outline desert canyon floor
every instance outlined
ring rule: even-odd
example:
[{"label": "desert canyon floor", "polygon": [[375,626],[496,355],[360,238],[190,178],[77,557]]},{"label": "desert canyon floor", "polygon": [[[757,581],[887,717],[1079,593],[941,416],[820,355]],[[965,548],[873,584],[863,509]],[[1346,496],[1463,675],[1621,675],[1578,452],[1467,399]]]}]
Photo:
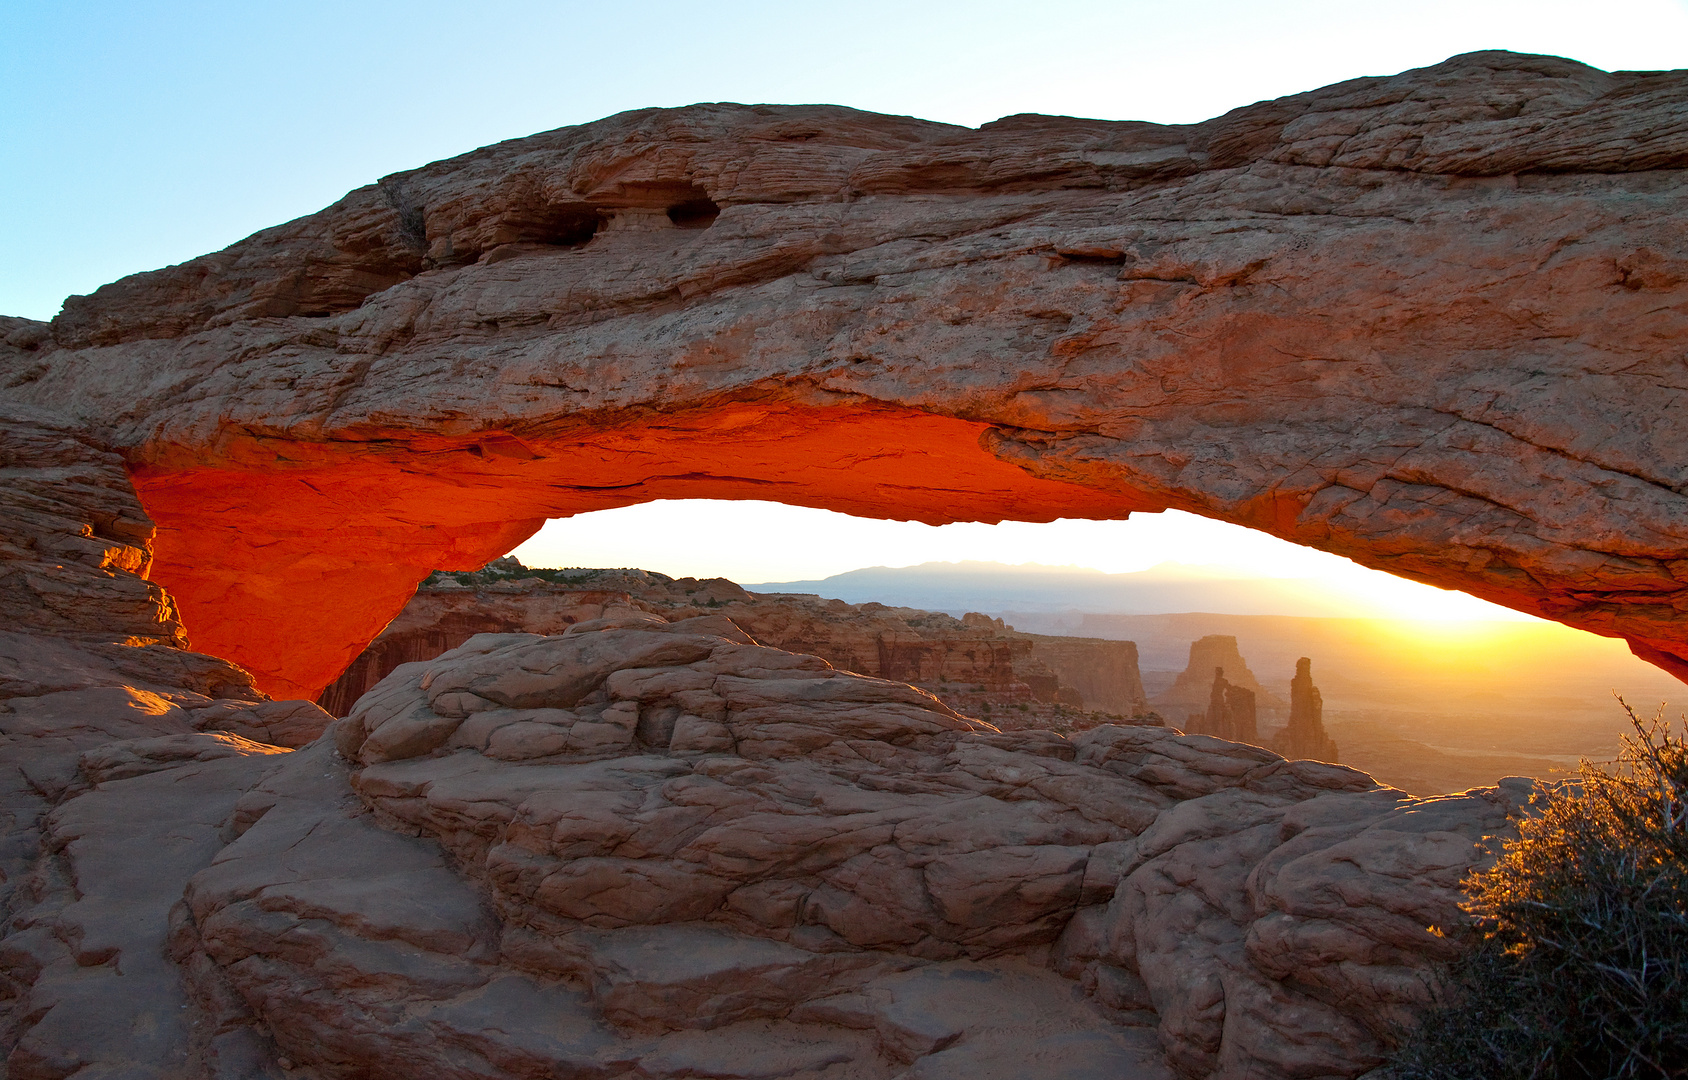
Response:
[{"label": "desert canyon floor", "polygon": [[1061,645],[1003,645],[1049,679],[1038,726],[1008,722],[914,666],[887,678],[797,648],[802,603],[753,627],[716,608],[605,598],[544,633],[482,632],[391,669],[352,700],[314,704],[410,602],[431,570],[476,571],[556,516],[667,497],[755,498],[935,522],[1192,510],[1625,641],[1638,657],[1688,678],[1688,456],[1676,410],[1688,386],[1688,72],[1604,72],[1554,57],[1488,52],[1254,105],[1188,127],[1015,115],[976,130],[835,108],[718,105],[634,112],[501,144],[391,177],[222,251],[70,298],[52,323],[0,318],[0,904],[0,1034],[5,1080],[372,1080],[536,1078],[1357,1077],[1379,1066],[1456,941],[1464,876],[1491,861],[1540,787],[1524,777],[1455,794],[1412,795],[1351,768],[1184,730],[1140,711],[1126,680],[1094,684],[1115,706],[1066,723]]}]

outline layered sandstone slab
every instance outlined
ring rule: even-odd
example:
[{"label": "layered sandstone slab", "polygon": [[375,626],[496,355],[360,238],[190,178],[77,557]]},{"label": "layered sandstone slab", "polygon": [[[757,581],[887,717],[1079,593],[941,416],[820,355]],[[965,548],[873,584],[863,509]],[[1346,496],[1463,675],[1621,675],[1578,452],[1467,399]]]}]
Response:
[{"label": "layered sandstone slab", "polygon": [[703,616],[669,624],[649,617],[581,622],[562,635],[485,634],[429,662],[406,664],[365,697],[328,740],[289,757],[232,809],[234,840],[188,883],[171,942],[197,1001],[222,1004],[203,1021],[224,1046],[256,1045],[267,1031],[282,1059],[326,1077],[651,1076],[905,1078],[1356,1076],[1377,1063],[1395,1026],[1424,995],[1423,973],[1453,946],[1434,929],[1459,926],[1460,877],[1485,862],[1534,788],[1528,781],[1436,799],[1415,799],[1341,766],[1286,761],[1262,749],[1151,728],[1105,726],[1074,735],[995,731],[910,686],[838,671],[819,659],[756,645],[726,618]]},{"label": "layered sandstone slab", "polygon": [[319,213],[256,235],[224,251],[72,298],[51,326],[8,320],[0,367],[9,396],[69,413],[123,450],[160,533],[154,576],[174,593],[198,645],[248,665],[270,691],[314,696],[396,612],[430,567],[479,567],[552,516],[664,497],[751,497],[931,521],[1112,515],[1174,507],[1245,524],[1391,571],[1628,640],[1643,657],[1687,673],[1688,454],[1676,419],[1688,318],[1688,74],[1603,72],[1561,59],[1489,52],[1386,78],[1360,79],[1180,127],[1018,115],[974,130],[834,108],[715,105],[637,112],[501,144],[381,180]]}]

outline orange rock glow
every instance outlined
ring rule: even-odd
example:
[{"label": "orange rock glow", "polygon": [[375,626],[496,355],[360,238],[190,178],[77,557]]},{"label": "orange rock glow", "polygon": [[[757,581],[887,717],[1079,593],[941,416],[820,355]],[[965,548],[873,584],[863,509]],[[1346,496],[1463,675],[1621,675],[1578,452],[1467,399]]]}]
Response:
[{"label": "orange rock glow", "polygon": [[324,446],[245,440],[223,447],[228,466],[192,467],[165,458],[133,468],[136,489],[159,528],[151,577],[175,596],[194,648],[233,660],[253,672],[261,688],[275,697],[315,697],[396,614],[431,569],[476,569],[533,534],[546,519],[665,498],[759,499],[931,523],[1123,516],[1132,510],[1161,509],[1131,495],[1038,479],[979,448],[983,424],[880,407],[830,408],[728,404],[713,412],[645,419],[531,439],[503,435]]}]

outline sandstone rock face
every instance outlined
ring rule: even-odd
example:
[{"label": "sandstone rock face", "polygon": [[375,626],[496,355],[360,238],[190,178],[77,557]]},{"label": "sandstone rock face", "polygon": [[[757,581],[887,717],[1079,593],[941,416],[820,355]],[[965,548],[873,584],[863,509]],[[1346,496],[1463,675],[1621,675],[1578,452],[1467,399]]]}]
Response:
[{"label": "sandstone rock face", "polygon": [[[876,603],[852,604],[815,595],[749,592],[722,578],[704,582],[682,579],[662,587],[631,587],[638,598],[670,618],[709,612],[725,614],[760,641],[782,649],[821,656],[839,668],[917,685],[959,710],[974,714],[985,711],[996,726],[1074,727],[1102,719],[1155,721],[1144,702],[1133,643],[1059,639],[1019,632],[999,619],[971,611],[958,619],[943,613]],[[1087,696],[1080,683],[1096,696]]]},{"label": "sandstone rock face", "polygon": [[314,697],[396,613],[429,568],[481,566],[552,516],[664,497],[748,497],[931,520],[1104,516],[1174,507],[1236,522],[1608,635],[1679,673],[1688,672],[1684,445],[1676,418],[1688,308],[1688,74],[1602,72],[1561,59],[1489,52],[1254,105],[1184,128],[1019,115],[973,130],[827,107],[709,106],[633,113],[502,144],[389,178],[218,253],[74,297],[51,326],[8,320],[0,354],[9,399],[61,411],[123,451],[160,533],[153,575],[176,595],[196,644],[247,665],[270,692]]},{"label": "sandstone rock face", "polygon": [[164,950],[170,913],[187,883],[228,842],[223,830],[239,797],[293,747],[316,740],[331,718],[309,701],[264,701],[249,673],[223,660],[191,652],[169,596],[145,578],[154,534],[117,455],[56,418],[6,406],[0,424],[0,608],[7,626],[0,634],[0,1050],[11,1078],[256,1076],[262,1073],[204,1072],[205,1056],[179,970]]},{"label": "sandstone rock face", "polygon": [[1086,708],[1127,717],[1143,716],[1149,711],[1142,681],[1136,642],[1100,638],[1033,635],[1034,641],[1031,658],[1055,673],[1060,683],[1073,688]]},{"label": "sandstone rock face", "polygon": [[224,1080],[576,1077],[910,1078],[1352,1076],[1369,1066],[1446,940],[1422,928],[1457,923],[1458,881],[1510,827],[1530,784],[1415,800],[1352,771],[1162,729],[1105,725],[1070,737],[1047,731],[1000,732],[908,684],[840,672],[821,659],[761,646],[718,611],[657,614],[609,600],[556,636],[486,633],[429,662],[401,665],[338,724],[308,701],[267,701],[238,666],[185,650],[169,597],[144,579],[151,528],[112,453],[49,417],[12,415],[7,430],[0,567],[11,628],[0,637],[0,1048],[14,1080],[119,1077]]},{"label": "sandstone rock face", "polygon": [[173,604],[160,587],[148,581],[155,528],[138,503],[120,457],[53,417],[8,404],[0,409],[0,592],[0,609],[6,613],[6,630],[38,632],[93,641],[120,641],[138,646],[160,644],[182,648],[187,642]]},{"label": "sandstone rock face", "polygon": [[[99,632],[102,604],[120,627],[149,612],[89,561],[90,594],[53,610],[79,612],[74,630],[6,634],[7,694],[0,702],[0,871],[0,1044],[9,1078],[144,1077],[220,1080],[578,1077],[908,1078],[1353,1076],[1369,1066],[1446,940],[1422,928],[1457,924],[1458,881],[1510,827],[1530,784],[1417,800],[1340,767],[1283,760],[1264,750],[1154,728],[1106,726],[1075,734],[997,731],[910,685],[841,672],[820,659],[761,646],[720,613],[677,620],[613,603],[559,635],[484,634],[429,662],[401,665],[324,738],[325,714],[306,702],[264,702],[234,666],[154,640],[132,645]],[[85,521],[88,505],[127,505],[120,474],[109,483],[63,488],[56,521]],[[10,560],[76,547],[44,525]]]},{"label": "sandstone rock face", "polygon": [[431,661],[402,666],[364,698],[327,740],[289,756],[231,810],[235,839],[189,882],[170,937],[218,1054],[269,1045],[293,1066],[324,1077],[569,1075],[671,1077],[1354,1077],[1377,1063],[1388,1031],[1423,990],[1417,976],[1451,946],[1426,928],[1458,925],[1458,881],[1509,828],[1532,783],[1418,800],[1338,766],[1285,761],[1265,750],[1157,729],[1107,726],[1076,734],[998,731],[909,686],[839,671],[819,659],[756,645],[728,619],[703,615],[671,624],[647,617],[581,622],[562,635],[484,634]]},{"label": "sandstone rock face", "polygon": [[402,664],[429,660],[481,633],[516,632],[556,634],[577,623],[603,618],[606,611],[633,611],[631,598],[626,592],[547,588],[535,579],[536,588],[482,589],[422,587],[390,624],[318,698],[318,704],[334,716],[344,716],[362,695]]},{"label": "sandstone rock face", "polygon": [[[1243,686],[1230,683],[1225,677],[1224,669],[1216,666],[1206,713],[1192,713],[1184,729],[1193,734],[1205,734],[1229,740],[1258,745],[1261,741],[1257,723],[1257,705],[1255,693]],[[1292,755],[1287,756],[1312,758],[1334,762],[1334,758],[1312,755]]]}]

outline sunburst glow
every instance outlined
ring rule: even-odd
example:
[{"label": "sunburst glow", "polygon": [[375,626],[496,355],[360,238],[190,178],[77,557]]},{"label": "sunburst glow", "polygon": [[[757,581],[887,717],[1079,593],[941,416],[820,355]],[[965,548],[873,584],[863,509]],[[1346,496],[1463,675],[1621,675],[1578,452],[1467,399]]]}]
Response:
[{"label": "sunburst glow", "polygon": [[974,560],[1014,565],[1077,566],[1113,573],[1131,573],[1171,562],[1220,578],[1283,580],[1302,599],[1299,613],[1418,620],[1433,634],[1435,624],[1534,619],[1464,593],[1433,588],[1361,566],[1347,559],[1301,546],[1253,530],[1173,510],[1114,521],[1060,520],[1050,523],[958,523],[940,526],[860,518],[823,510],[752,501],[664,500],[552,521],[512,554],[534,566],[638,566],[676,576],[726,577],[744,584],[817,579],[866,566],[909,566],[927,562]]}]

